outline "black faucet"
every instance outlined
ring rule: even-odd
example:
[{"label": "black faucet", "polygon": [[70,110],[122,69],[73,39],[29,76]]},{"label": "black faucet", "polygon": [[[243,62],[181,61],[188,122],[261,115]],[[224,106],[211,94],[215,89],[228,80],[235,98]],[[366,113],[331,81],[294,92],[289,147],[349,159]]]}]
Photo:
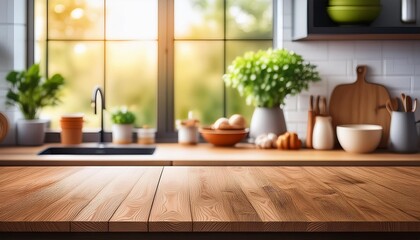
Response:
[{"label": "black faucet", "polygon": [[101,114],[100,116],[101,126],[99,134],[100,134],[100,142],[101,144],[104,143],[104,124],[103,115],[103,111],[105,108],[105,97],[102,89],[98,86],[96,86],[93,91],[92,96],[91,102],[92,106],[94,109],[94,114],[97,114],[97,102],[96,102],[98,91],[101,98]]}]

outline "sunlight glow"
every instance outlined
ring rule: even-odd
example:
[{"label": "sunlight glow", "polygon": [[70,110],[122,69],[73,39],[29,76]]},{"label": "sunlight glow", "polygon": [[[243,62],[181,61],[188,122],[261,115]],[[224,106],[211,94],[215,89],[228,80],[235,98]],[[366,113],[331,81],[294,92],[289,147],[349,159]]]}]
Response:
[{"label": "sunlight glow", "polygon": [[75,8],[71,13],[71,17],[74,19],[81,19],[84,15],[84,10],[80,8]]},{"label": "sunlight glow", "polygon": [[186,35],[190,32],[191,26],[191,25],[195,26],[203,24],[201,14],[202,13],[198,11],[194,11],[194,6],[188,1],[177,1],[175,6],[176,8],[175,12],[177,12],[181,17],[176,18],[176,23],[175,21],[176,29],[176,35],[182,36]]},{"label": "sunlight glow", "polygon": [[235,18],[235,20],[241,29],[242,29],[246,32],[248,32],[252,30],[253,23],[254,25],[256,21],[255,17],[245,12],[240,8],[238,6],[234,6],[229,9],[230,14]]},{"label": "sunlight glow", "polygon": [[86,50],[86,45],[81,43],[79,43],[75,45],[73,49],[75,53],[80,55],[81,54],[85,53],[87,49]]},{"label": "sunlight glow", "polygon": [[143,0],[115,0],[113,1],[109,0],[107,3],[107,39],[157,39],[157,18],[158,6],[157,1]]},{"label": "sunlight glow", "polygon": [[54,7],[54,11],[57,13],[63,13],[65,11],[66,7],[62,4],[58,4]]}]

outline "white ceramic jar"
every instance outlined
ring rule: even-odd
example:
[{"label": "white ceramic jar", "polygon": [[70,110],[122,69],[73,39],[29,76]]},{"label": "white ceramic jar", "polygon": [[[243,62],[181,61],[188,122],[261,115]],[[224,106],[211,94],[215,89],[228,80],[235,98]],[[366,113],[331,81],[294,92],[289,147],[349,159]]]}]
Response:
[{"label": "white ceramic jar", "polygon": [[313,130],[312,141],[313,148],[319,150],[330,150],[334,148],[334,132],[332,126],[332,118],[329,116],[316,116],[314,128]]},{"label": "white ceramic jar", "polygon": [[128,144],[132,143],[132,135],[133,125],[131,124],[113,124],[112,127],[112,142],[116,144]]},{"label": "white ceramic jar", "polygon": [[198,143],[199,137],[198,127],[194,126],[190,126],[180,125],[178,128],[178,143],[183,144],[194,145]]},{"label": "white ceramic jar", "polygon": [[154,144],[155,142],[155,137],[156,129],[154,128],[140,128],[139,130],[138,128],[137,134],[138,140],[138,144]]}]

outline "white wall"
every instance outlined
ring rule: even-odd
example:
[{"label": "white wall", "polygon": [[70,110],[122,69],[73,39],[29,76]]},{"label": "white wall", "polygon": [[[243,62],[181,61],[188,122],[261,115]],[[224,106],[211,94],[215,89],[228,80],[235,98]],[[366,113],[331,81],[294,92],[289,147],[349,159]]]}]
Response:
[{"label": "white wall", "polygon": [[[292,0],[284,0],[283,47],[292,50],[301,55],[307,60],[318,66],[322,81],[312,85],[308,91],[300,94],[299,96],[289,98],[285,107],[285,114],[288,130],[297,131],[301,139],[306,137],[306,130],[307,112],[309,104],[309,95],[323,95],[329,97],[335,86],[339,84],[355,82],[356,77],[355,70],[357,65],[362,64],[368,65],[368,72],[367,81],[372,82],[379,83],[387,87],[392,97],[399,96],[402,91],[420,99],[420,40],[406,41],[295,41],[291,42],[292,30]],[[420,119],[420,110],[416,111],[416,119]]]},{"label": "white wall", "polygon": [[[17,114],[16,108],[6,106],[5,101],[5,96],[7,92],[5,77],[9,71],[14,69],[21,70],[25,68],[26,58],[26,0],[0,0],[0,111],[6,114],[10,122],[14,122]],[[12,127],[7,137],[1,144],[15,144],[14,127]]]}]

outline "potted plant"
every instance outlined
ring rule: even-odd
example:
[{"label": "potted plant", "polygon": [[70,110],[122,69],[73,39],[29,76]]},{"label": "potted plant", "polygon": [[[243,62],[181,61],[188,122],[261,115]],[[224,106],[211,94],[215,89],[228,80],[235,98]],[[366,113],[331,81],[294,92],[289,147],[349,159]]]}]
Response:
[{"label": "potted plant", "polygon": [[23,115],[24,119],[17,121],[17,143],[20,145],[42,145],[45,137],[46,120],[39,120],[39,113],[42,108],[48,106],[53,106],[59,103],[59,91],[64,82],[64,78],[59,74],[55,74],[50,78],[43,78],[40,73],[39,64],[34,64],[26,70],[20,71],[10,71],[6,77],[6,80],[10,86],[6,96],[8,105],[17,105]]},{"label": "potted plant", "polygon": [[291,51],[284,49],[269,49],[255,52],[248,52],[243,55],[238,57],[232,62],[223,78],[227,87],[236,88],[241,96],[245,97],[247,105],[253,105],[256,107],[254,111],[250,125],[250,134],[251,138],[256,138],[259,134],[272,132],[276,134],[283,134],[287,130],[282,109],[280,107],[288,95],[295,95],[299,93],[304,89],[308,89],[309,83],[319,81],[320,77],[316,69],[316,66],[304,61],[303,57]]},{"label": "potted plant", "polygon": [[112,128],[112,139],[113,143],[120,144],[127,144],[132,143],[133,123],[135,122],[136,118],[133,112],[129,111],[126,107],[122,107],[111,114],[111,119],[113,123]]}]

